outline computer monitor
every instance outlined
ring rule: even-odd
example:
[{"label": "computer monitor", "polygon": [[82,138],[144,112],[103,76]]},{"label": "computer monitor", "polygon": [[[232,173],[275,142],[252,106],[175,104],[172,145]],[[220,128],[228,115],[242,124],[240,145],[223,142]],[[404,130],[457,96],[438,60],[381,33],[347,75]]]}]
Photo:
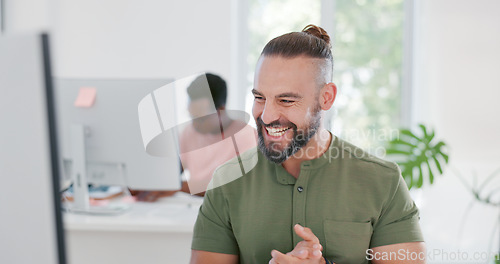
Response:
[{"label": "computer monitor", "polygon": [[0,179],[2,179],[2,189],[0,193],[0,263],[37,263],[44,264],[65,263],[64,238],[61,215],[59,190],[58,161],[55,121],[53,106],[48,39],[48,35],[32,34],[23,35],[0,35],[0,118],[1,122],[0,137]]},{"label": "computer monitor", "polygon": [[[168,155],[158,156],[151,155],[146,152],[141,134],[138,106],[142,99],[161,87],[173,81],[166,79],[151,80],[125,79],[120,80],[102,79],[55,79],[57,102],[57,112],[59,127],[61,162],[61,166],[64,173],[62,179],[73,183],[74,199],[73,210],[87,210],[88,204],[87,183],[99,185],[117,185],[126,186],[132,189],[149,190],[178,190],[181,186],[181,171],[178,150],[178,140],[173,136],[169,138],[165,149]],[[172,96],[172,101],[164,104],[168,111],[174,113],[175,109],[175,101]],[[176,119],[170,121],[176,124]],[[170,116],[175,119],[175,114]]]}]

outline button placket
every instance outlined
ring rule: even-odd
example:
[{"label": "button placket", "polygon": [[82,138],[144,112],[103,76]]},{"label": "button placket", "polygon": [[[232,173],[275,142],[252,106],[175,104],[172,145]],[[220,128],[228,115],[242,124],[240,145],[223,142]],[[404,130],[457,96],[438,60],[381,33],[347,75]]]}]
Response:
[{"label": "button placket", "polygon": [[[305,215],[306,211],[306,196],[309,172],[309,170],[301,170],[300,174],[294,186],[293,193],[293,224],[299,224],[305,227],[306,223]],[[293,236],[293,241],[294,245],[303,240],[303,239],[296,234],[292,228]]]}]

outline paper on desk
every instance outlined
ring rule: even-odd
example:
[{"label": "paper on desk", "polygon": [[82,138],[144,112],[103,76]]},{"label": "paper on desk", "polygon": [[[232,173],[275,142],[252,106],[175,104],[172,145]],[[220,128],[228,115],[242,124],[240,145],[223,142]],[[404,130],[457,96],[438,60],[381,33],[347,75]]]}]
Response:
[{"label": "paper on desk", "polygon": [[88,108],[92,107],[95,101],[96,97],[96,88],[92,87],[81,87],[79,91],[78,95],[74,103],[74,107]]},{"label": "paper on desk", "polygon": [[124,188],[120,186],[107,186],[109,187],[103,189],[97,188],[92,189],[94,190],[89,191],[89,197],[95,199],[107,199],[115,196],[122,193],[124,190]]}]

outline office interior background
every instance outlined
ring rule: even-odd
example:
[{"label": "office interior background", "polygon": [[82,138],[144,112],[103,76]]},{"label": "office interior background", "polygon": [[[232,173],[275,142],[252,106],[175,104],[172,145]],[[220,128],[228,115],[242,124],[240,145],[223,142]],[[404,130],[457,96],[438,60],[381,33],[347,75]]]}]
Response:
[{"label": "office interior background", "polygon": [[[379,148],[387,139],[384,133],[403,127],[415,129],[420,122],[435,130],[437,138],[446,142],[450,160],[442,175],[436,177],[432,185],[426,180],[422,188],[413,188],[410,193],[422,212],[420,221],[429,253],[441,252],[432,263],[445,263],[441,258],[445,253],[467,252],[472,256],[475,252],[496,253],[500,246],[500,211],[498,206],[479,202],[464,182],[480,185],[500,168],[500,118],[500,51],[500,0],[318,0],[310,1],[286,0],[144,1],[122,0],[72,0],[3,0],[2,11],[3,26],[2,35],[33,31],[45,31],[50,34],[54,77],[58,78],[101,79],[179,79],[200,72],[215,72],[228,80],[229,93],[227,109],[250,111],[253,70],[260,51],[270,38],[292,31],[299,31],[306,25],[312,23],[324,27],[333,38],[334,81],[340,88],[335,109],[328,114],[326,121],[334,133],[383,156]],[[175,244],[175,240],[163,240],[159,246],[156,234],[148,233],[140,241],[151,241],[150,249],[160,251]],[[500,172],[489,183],[492,201],[500,202],[500,196],[493,192],[500,186]],[[178,263],[176,259],[166,260],[158,259],[156,263]],[[3,175],[4,187],[8,188],[9,178]],[[493,256],[480,260],[492,264]],[[86,238],[91,242],[95,231]]]}]

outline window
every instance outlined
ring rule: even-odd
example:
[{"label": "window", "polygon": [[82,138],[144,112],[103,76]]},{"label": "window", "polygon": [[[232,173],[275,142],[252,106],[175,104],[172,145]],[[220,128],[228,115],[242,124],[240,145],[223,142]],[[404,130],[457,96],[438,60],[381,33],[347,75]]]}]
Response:
[{"label": "window", "polygon": [[333,131],[341,137],[378,155],[383,155],[380,147],[392,136],[397,133],[397,129],[401,125],[400,112],[403,106],[401,102],[403,59],[404,0],[335,0],[333,43],[334,67],[334,83],[338,85],[339,93],[335,106],[337,111],[333,117]]},{"label": "window", "polygon": [[320,24],[320,0],[312,0],[308,1],[298,0],[249,0],[248,18],[249,50],[247,58],[248,71],[247,78],[248,84],[246,95],[245,111],[250,114],[253,103],[253,96],[250,92],[253,87],[253,81],[256,63],[265,44],[273,38],[292,31],[299,31],[309,24]]}]

